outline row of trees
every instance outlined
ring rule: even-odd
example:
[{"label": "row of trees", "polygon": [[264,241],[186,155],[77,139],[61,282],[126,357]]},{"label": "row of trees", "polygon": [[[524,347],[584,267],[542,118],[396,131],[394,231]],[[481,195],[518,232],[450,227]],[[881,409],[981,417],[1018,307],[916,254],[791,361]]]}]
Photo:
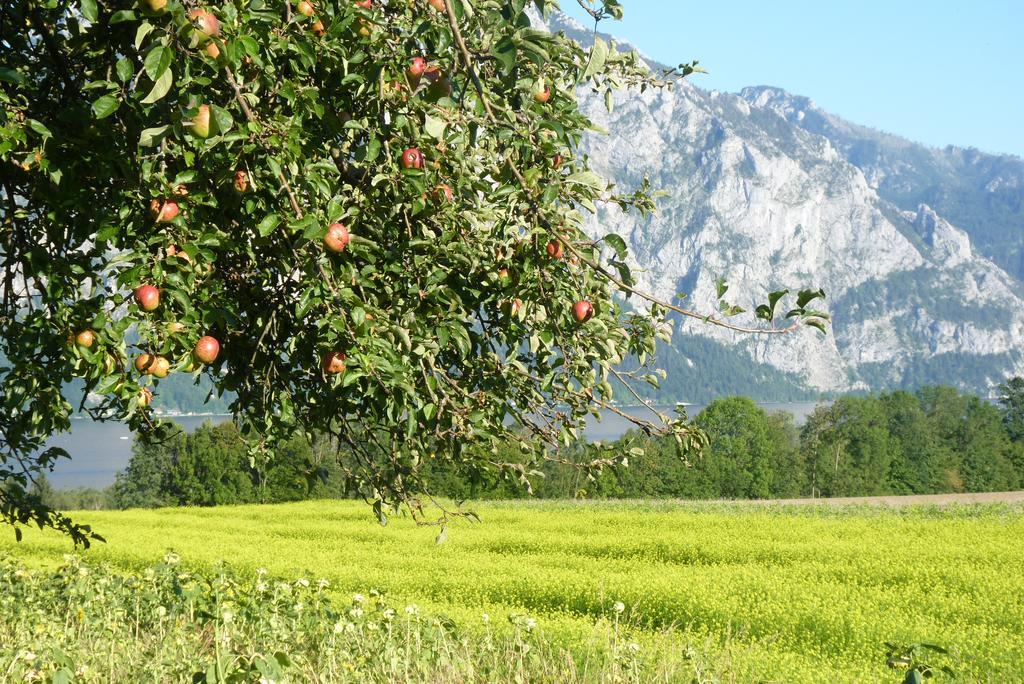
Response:
[{"label": "row of trees", "polygon": [[[868,397],[845,397],[815,410],[800,430],[789,413],[768,413],[748,398],[736,397],[714,401],[693,422],[711,437],[704,455],[688,464],[680,461],[672,440],[628,433],[616,445],[629,467],[608,467],[594,477],[571,463],[590,459],[585,443],[559,452],[534,479],[533,495],[545,498],[597,497],[612,498],[783,498],[805,496],[854,496],[1008,490],[1024,487],[1024,378],[1006,383],[999,406],[946,387],[927,387],[915,393],[900,391]],[[346,451],[336,460],[337,445],[294,438],[285,443],[274,460],[264,465],[253,463],[238,428],[231,424],[203,426],[191,435],[179,430],[163,441],[137,440],[130,465],[105,495],[90,491],[44,492],[56,503],[69,507],[139,507],[274,502],[350,495],[346,485]],[[489,478],[485,471],[454,471],[427,460],[424,473],[432,491],[458,500],[516,498],[530,495],[516,478]]]},{"label": "row of trees", "polygon": [[63,510],[177,506],[203,506],[294,501],[309,498],[332,498],[346,495],[338,461],[326,441],[318,441],[312,445],[302,437],[295,437],[282,443],[275,458],[270,463],[262,464],[251,461],[248,447],[234,422],[215,425],[208,422],[190,434],[177,427],[166,438],[156,439],[137,436],[129,466],[119,473],[114,484],[105,490],[82,488],[55,491],[45,478],[38,479],[34,492],[47,504]]},{"label": "row of trees", "polygon": [[[865,397],[845,397],[815,410],[799,430],[789,413],[768,413],[749,398],[735,397],[714,401],[693,421],[708,434],[711,443],[702,456],[685,465],[667,440],[631,434],[620,440],[621,449],[643,449],[644,457],[631,459],[628,468],[608,468],[596,478],[588,478],[575,468],[559,463],[548,465],[535,495],[554,498],[586,496],[614,498],[755,499],[816,496],[833,497],[1015,490],[1024,486],[1024,380],[1016,379],[1005,385],[1000,406],[946,387],[927,387],[915,393],[901,391]],[[511,498],[525,495],[509,482],[479,482],[438,473],[435,488],[455,498]]]}]

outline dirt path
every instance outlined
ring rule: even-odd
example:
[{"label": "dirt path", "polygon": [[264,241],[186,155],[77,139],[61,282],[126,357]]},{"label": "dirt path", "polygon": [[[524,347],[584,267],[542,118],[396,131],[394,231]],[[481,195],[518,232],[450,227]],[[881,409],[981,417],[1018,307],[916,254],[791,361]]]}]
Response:
[{"label": "dirt path", "polygon": [[859,504],[889,506],[936,505],[990,503],[1009,503],[1024,502],[1024,490],[1014,492],[999,492],[896,496],[819,498],[738,501],[734,503],[769,505],[844,505]]}]

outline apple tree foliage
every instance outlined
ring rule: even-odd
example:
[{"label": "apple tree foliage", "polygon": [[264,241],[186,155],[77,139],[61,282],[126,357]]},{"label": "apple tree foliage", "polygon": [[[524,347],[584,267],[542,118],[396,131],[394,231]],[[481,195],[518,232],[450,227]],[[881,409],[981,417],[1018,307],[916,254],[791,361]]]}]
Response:
[{"label": "apple tree foliage", "polygon": [[[68,430],[75,408],[158,435],[159,380],[168,373],[206,374],[219,392],[232,392],[236,417],[259,460],[294,433],[329,434],[344,453],[343,472],[353,490],[373,505],[378,515],[404,502],[415,512],[424,495],[419,466],[528,481],[555,446],[576,440],[586,415],[614,407],[613,388],[658,379],[649,364],[656,338],[670,335],[666,314],[700,315],[634,291],[624,242],[614,234],[597,240],[581,231],[585,214],[604,201],[644,213],[654,208],[647,186],[619,193],[589,168],[577,145],[591,124],[576,102],[578,88],[663,87],[695,70],[694,64],[654,76],[638,58],[598,39],[593,48],[533,28],[527,12],[549,13],[555,2],[518,0],[220,0],[9,0],[0,6],[0,328],[0,515],[8,523],[56,527],[84,544],[96,533],[47,508],[29,493],[33,479],[66,453],[43,448],[49,435]],[[639,421],[646,429],[674,432],[684,452],[700,447],[702,435],[682,419]],[[819,292],[802,292],[788,316],[797,324],[821,324],[820,313],[806,308]],[[592,450],[580,468],[616,466],[619,457]],[[76,408],[61,393],[74,378],[85,385]],[[617,1],[591,10],[595,19],[621,14]],[[781,294],[776,292],[757,316],[770,322]],[[219,343],[201,353],[195,345],[205,336]],[[643,305],[624,309],[624,299],[637,294]]]}]

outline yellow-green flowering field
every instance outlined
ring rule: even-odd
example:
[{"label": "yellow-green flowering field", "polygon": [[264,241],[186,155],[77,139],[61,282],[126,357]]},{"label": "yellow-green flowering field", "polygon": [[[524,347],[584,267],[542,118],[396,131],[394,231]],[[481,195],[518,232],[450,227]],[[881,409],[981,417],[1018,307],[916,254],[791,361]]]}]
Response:
[{"label": "yellow-green flowering field", "polygon": [[[444,545],[434,543],[439,530],[397,516],[383,529],[363,503],[322,501],[286,505],[79,513],[108,540],[81,554],[91,568],[108,562],[115,573],[141,576],[172,550],[181,558],[180,567],[199,575],[212,575],[221,559],[244,581],[259,576],[290,581],[327,579],[325,591],[344,616],[355,594],[374,597],[380,591],[399,619],[448,616],[470,656],[480,640],[521,632],[537,656],[566,659],[578,680],[658,678],[685,681],[701,678],[743,681],[902,681],[904,673],[888,668],[886,642],[907,646],[921,642],[942,646],[949,654],[922,652],[922,661],[951,667],[963,680],[1000,682],[1024,680],[1024,510],[1019,506],[952,507],[947,509],[795,508],[647,503],[501,503],[475,507],[483,522],[451,524]],[[70,544],[52,533],[29,532],[19,545],[9,533],[0,542],[0,556],[36,575],[63,563]],[[565,671],[526,662],[525,679],[558,681]],[[0,636],[0,660],[40,645]],[[451,671],[451,680],[488,679],[481,672]],[[6,602],[0,618],[11,621],[19,608]],[[381,670],[367,678],[404,678]],[[608,653],[621,664],[610,677]],[[60,642],[59,625],[46,638]],[[437,672],[424,680],[446,679]]]}]

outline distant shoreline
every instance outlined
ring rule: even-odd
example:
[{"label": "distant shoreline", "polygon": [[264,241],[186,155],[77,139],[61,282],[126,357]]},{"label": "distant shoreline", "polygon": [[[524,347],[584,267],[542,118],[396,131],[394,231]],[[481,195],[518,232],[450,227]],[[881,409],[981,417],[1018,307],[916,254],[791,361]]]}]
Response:
[{"label": "distant shoreline", "polygon": [[[154,414],[159,418],[190,418],[213,417],[230,417],[234,414],[228,413],[158,413]],[[93,419],[87,415],[78,414],[71,416],[71,420],[87,420],[92,421]],[[104,421],[95,421],[99,423]],[[114,423],[119,421],[110,421]]]},{"label": "distant shoreline", "polygon": [[[692,403],[684,402],[679,402],[668,404],[654,404],[650,406],[638,403],[626,404],[613,404],[614,408],[621,409],[648,409],[653,408],[663,411],[670,411],[680,406],[688,410],[692,408],[704,408],[708,404],[696,402]],[[197,418],[208,417],[212,418],[223,417],[228,418],[234,414],[228,413],[206,412],[188,412],[182,413],[169,412],[154,414],[159,418],[167,419],[180,418]],[[818,399],[816,400],[788,401],[754,401],[761,406],[813,404],[831,403],[831,399]],[[76,414],[71,417],[72,420],[92,420],[88,415]]]}]

